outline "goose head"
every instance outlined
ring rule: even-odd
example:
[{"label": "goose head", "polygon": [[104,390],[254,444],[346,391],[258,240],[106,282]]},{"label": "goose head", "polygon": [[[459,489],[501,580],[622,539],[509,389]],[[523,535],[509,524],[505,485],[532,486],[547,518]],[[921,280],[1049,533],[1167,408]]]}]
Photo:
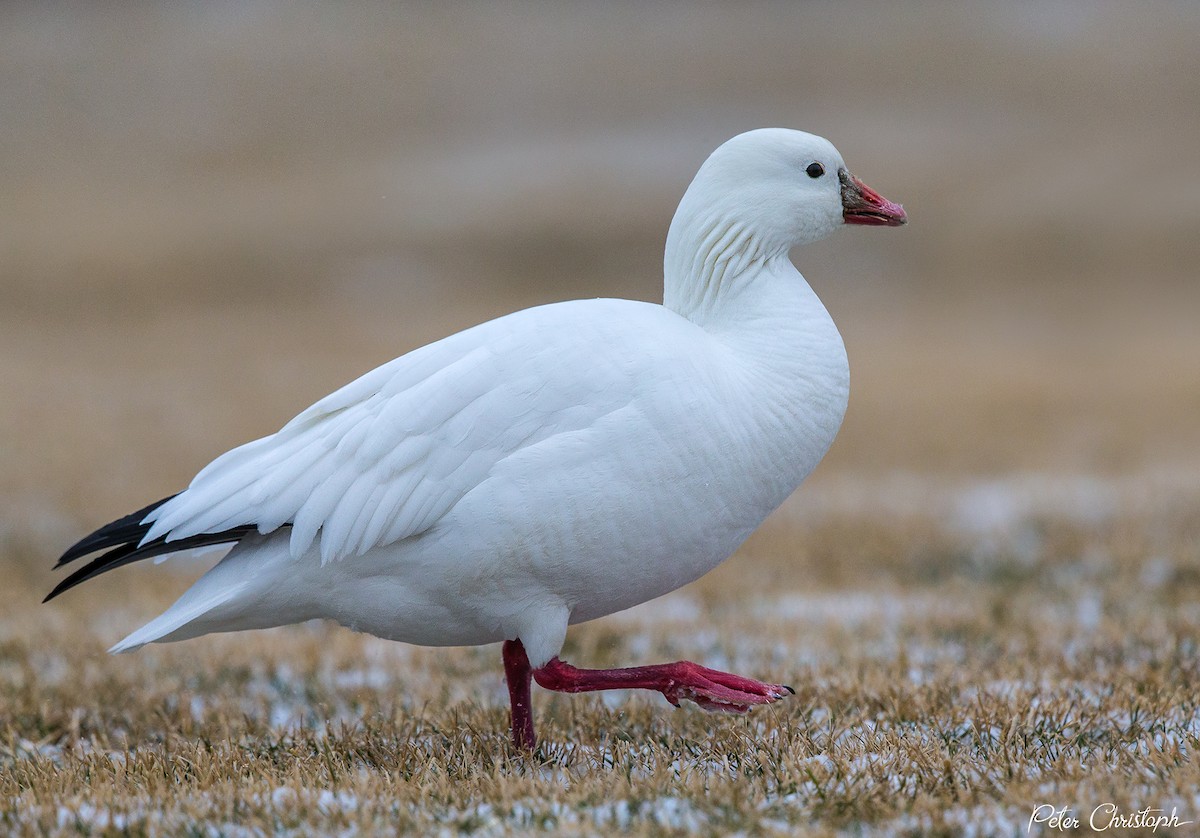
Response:
[{"label": "goose head", "polygon": [[769,266],[785,263],[790,249],[815,241],[848,224],[897,226],[907,223],[905,209],[875,192],[850,173],[837,149],[826,139],[796,130],[766,128],[737,135],[716,149],[701,167],[683,197],[668,232],[664,260],[664,305],[696,322],[711,319],[721,308],[717,301],[746,284],[745,278],[765,275]]},{"label": "goose head", "polygon": [[753,130],[733,137],[715,150],[697,173],[680,206],[693,224],[737,224],[753,241],[755,248],[764,252],[785,252],[794,247],[821,239],[846,224],[901,226],[908,220],[902,205],[886,200],[849,172],[838,150],[826,139],[806,132],[776,128]]}]

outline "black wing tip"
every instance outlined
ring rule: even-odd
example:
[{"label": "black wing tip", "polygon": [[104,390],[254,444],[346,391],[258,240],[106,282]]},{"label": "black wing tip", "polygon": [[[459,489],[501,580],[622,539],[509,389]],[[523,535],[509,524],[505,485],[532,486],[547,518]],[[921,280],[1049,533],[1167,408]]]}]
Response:
[{"label": "black wing tip", "polygon": [[150,527],[141,522],[148,514],[176,496],[172,495],[148,505],[141,509],[113,521],[100,528],[81,539],[65,551],[55,564],[54,569],[58,569],[88,554],[110,547],[128,544],[135,541],[140,542]]},{"label": "black wing tip", "polygon": [[[59,583],[47,596],[44,602],[95,576],[143,557],[145,553],[154,554],[151,544],[139,549],[135,543],[128,543],[108,551],[73,572]],[[162,541],[156,541],[155,546],[161,545]]]},{"label": "black wing tip", "polygon": [[60,583],[43,598],[40,604],[45,604],[54,599],[74,585],[67,584],[72,580],[68,579]]},{"label": "black wing tip", "polygon": [[43,603],[92,578],[113,569],[144,559],[179,551],[239,541],[257,530],[256,525],[242,525],[215,533],[203,533],[169,542],[161,537],[145,544],[140,544],[140,538],[121,543],[76,570],[58,584],[44,599]]}]

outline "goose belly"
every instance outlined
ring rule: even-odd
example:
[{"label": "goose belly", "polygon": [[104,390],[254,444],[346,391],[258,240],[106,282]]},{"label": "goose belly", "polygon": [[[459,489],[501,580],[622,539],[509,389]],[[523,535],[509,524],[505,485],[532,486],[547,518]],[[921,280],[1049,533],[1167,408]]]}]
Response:
[{"label": "goose belly", "polygon": [[[445,563],[443,596],[463,604],[464,609],[508,610],[546,601],[564,604],[573,623],[597,618],[655,598],[695,580],[726,559],[799,482],[803,474],[776,486],[752,478],[756,470],[747,464],[740,445],[731,445],[718,429],[682,429],[672,437],[654,430],[655,424],[636,414],[612,417],[612,430],[602,426],[508,460],[429,532],[424,548]],[[644,433],[629,433],[640,424]]]},{"label": "goose belly", "polygon": [[[335,620],[389,638],[433,645],[483,644],[512,637],[522,615],[534,610],[565,610],[571,623],[598,618],[658,597],[699,578],[732,554],[757,526],[794,490],[825,453],[836,432],[840,413],[818,422],[754,423],[725,410],[725,422],[713,422],[702,397],[695,397],[690,411],[655,412],[653,404],[629,405],[584,429],[554,437],[509,456],[426,533],[339,563],[348,577]],[[360,593],[368,581],[377,594],[365,599]]]}]

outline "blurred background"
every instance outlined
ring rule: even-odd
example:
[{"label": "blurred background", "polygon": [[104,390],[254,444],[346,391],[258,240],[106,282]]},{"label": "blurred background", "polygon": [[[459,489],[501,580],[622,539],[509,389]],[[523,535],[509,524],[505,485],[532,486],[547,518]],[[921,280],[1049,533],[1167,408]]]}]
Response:
[{"label": "blurred background", "polygon": [[1061,501],[1086,509],[1111,497],[1200,496],[1200,234],[1200,5],[1123,3],[351,4],[236,2],[178,4],[2,4],[0,19],[0,546],[43,585],[54,556],[82,532],[182,487],[202,465],[231,446],[271,432],[312,401],[375,365],[450,332],[523,306],[583,296],[661,299],[661,247],[675,204],[705,156],[728,136],[762,125],[797,127],[831,138],[857,175],[910,212],[904,230],[851,229],[793,256],[844,332],[854,378],[847,424],[827,460],[775,524],[834,503],[870,511],[965,494],[980,499],[972,514]]}]

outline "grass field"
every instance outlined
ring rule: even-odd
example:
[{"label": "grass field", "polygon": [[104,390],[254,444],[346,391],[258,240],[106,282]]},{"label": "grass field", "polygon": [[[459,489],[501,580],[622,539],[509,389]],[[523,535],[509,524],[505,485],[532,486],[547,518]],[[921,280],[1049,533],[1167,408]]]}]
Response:
[{"label": "grass field", "polygon": [[[1116,835],[1151,831],[1110,820],[1152,807],[1179,818],[1155,834],[1193,834],[1200,825],[1200,488],[1200,154],[1200,16],[1191,5],[1048,4],[1035,8],[804,4],[708,7],[685,16],[653,5],[571,12],[527,5],[344,11],[259,4],[58,11],[34,3],[0,8],[0,492],[0,831],[16,834],[725,834],[1051,835],[1045,805]],[[787,124],[830,136],[862,178],[910,210],[908,229],[844,233],[795,257],[841,326],[854,378],[848,422],[819,472],[727,564],[686,590],[572,631],[564,657],[584,666],[630,665],[683,658],[796,687],[797,696],[741,718],[715,716],[643,695],[565,696],[534,690],[541,749],[532,759],[511,752],[499,647],[424,650],[315,625],[202,639],[113,658],[103,650],[167,605],[212,558],[126,568],[42,607],[56,555],[87,530],[179,488],[213,455],[266,432],[355,374],[441,335],[521,306],[579,296],[658,297],[662,238],[675,202],[704,155],[725,137],[759,124]]]}]

